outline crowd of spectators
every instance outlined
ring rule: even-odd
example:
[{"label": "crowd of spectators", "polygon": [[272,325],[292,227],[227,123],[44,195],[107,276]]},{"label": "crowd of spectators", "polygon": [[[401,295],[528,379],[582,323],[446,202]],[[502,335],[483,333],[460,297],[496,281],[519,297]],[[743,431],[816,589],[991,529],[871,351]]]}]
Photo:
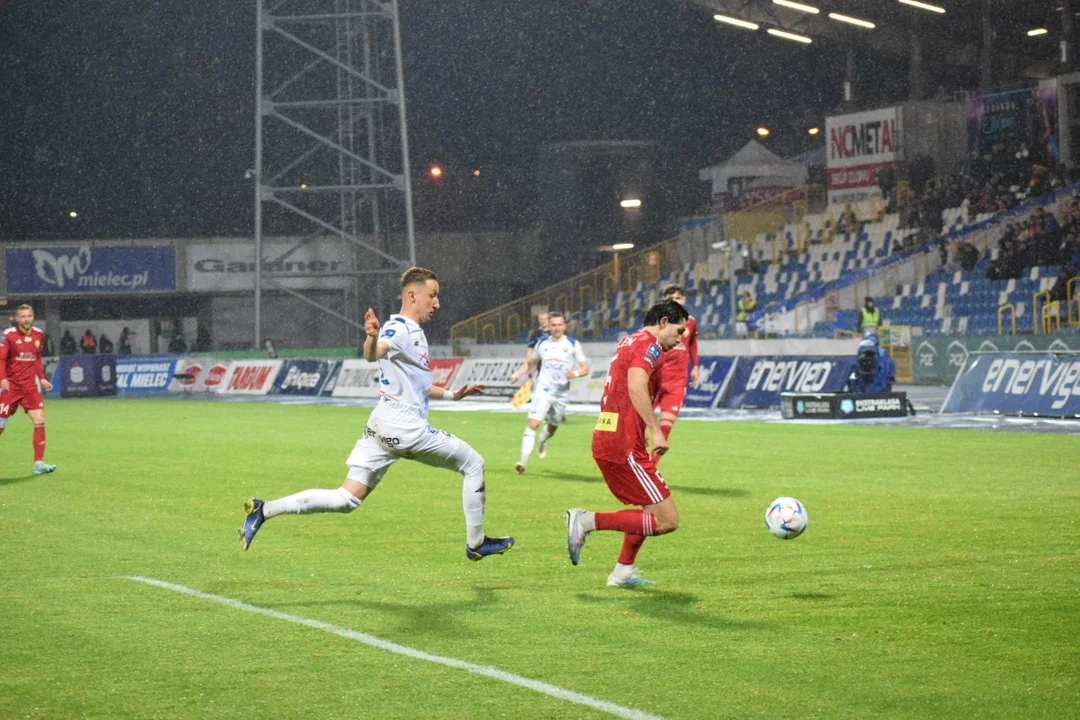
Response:
[{"label": "crowd of spectators", "polygon": [[1028,268],[1047,265],[1059,265],[1066,269],[1080,267],[1080,205],[1075,199],[1063,204],[1061,222],[1043,208],[1036,208],[1025,221],[1010,221],[1006,223],[999,242],[997,258],[991,263],[986,276],[990,280],[1017,278]]}]

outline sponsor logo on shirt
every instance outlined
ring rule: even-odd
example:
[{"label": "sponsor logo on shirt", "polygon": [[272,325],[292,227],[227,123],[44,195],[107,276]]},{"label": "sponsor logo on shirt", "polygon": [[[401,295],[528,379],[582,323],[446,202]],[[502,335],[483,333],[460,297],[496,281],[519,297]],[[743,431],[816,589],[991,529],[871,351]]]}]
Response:
[{"label": "sponsor logo on shirt", "polygon": [[595,432],[616,432],[618,424],[619,414],[614,412],[604,411],[599,414],[594,430]]}]

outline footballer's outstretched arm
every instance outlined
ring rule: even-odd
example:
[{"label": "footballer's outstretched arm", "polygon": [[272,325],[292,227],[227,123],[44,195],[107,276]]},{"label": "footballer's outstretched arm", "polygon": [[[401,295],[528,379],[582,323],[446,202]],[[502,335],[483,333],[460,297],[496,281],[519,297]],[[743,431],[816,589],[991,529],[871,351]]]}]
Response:
[{"label": "footballer's outstretched arm", "polygon": [[628,372],[627,379],[628,392],[633,407],[645,423],[646,427],[650,429],[652,434],[653,452],[662,456],[668,449],[667,439],[654,413],[653,405],[649,390],[649,375],[645,369],[638,367],[631,367]]},{"label": "footballer's outstretched arm", "polygon": [[363,356],[368,362],[373,362],[385,357],[389,350],[389,344],[378,339],[379,331],[381,326],[378,319],[373,310],[369,308],[365,316],[365,331],[367,335],[363,349]]}]

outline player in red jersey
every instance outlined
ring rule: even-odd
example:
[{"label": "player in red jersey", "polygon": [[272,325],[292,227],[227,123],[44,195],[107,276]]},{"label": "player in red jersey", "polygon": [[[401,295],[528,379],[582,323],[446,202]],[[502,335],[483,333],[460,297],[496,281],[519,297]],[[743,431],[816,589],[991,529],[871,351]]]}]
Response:
[{"label": "player in red jersey", "polygon": [[[686,331],[671,352],[665,352],[660,361],[660,370],[654,378],[650,386],[654,409],[660,409],[660,425],[665,437],[669,438],[676,420],[682,408],[687,389],[687,379],[695,388],[699,381],[699,362],[697,336],[697,323],[693,317],[689,317],[686,323]],[[677,285],[670,285],[663,290],[664,300],[673,300],[685,307],[686,297],[684,289]],[[654,459],[659,462],[659,456]]]},{"label": "player in red jersey", "polygon": [[8,420],[21,405],[34,424],[33,437],[34,459],[33,474],[38,475],[55,471],[55,466],[44,463],[45,441],[44,403],[38,384],[47,392],[53,388],[45,376],[42,360],[42,353],[45,341],[44,332],[33,326],[34,312],[30,305],[20,305],[16,313],[17,327],[6,329],[0,337],[0,434],[5,428]]},{"label": "player in red jersey", "polygon": [[647,536],[665,534],[678,529],[679,516],[669,490],[646,447],[645,428],[651,430],[654,455],[663,455],[668,447],[665,434],[655,416],[650,396],[650,378],[657,373],[662,353],[672,350],[686,330],[687,310],[675,301],[667,300],[654,305],[646,315],[643,330],[621,340],[611,363],[601,402],[601,411],[594,430],[592,444],[593,456],[612,494],[625,505],[636,505],[641,509],[601,512],[573,509],[566,512],[568,553],[572,564],[577,565],[586,536],[594,530],[614,530],[624,533],[624,541],[618,561],[607,582],[609,586],[627,586],[653,584],[638,575],[633,563]]}]

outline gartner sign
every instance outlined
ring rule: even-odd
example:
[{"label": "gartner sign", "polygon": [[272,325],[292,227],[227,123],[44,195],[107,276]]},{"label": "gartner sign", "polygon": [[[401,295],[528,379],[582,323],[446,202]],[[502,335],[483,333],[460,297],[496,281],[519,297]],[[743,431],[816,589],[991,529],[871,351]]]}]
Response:
[{"label": "gartner sign", "polygon": [[51,293],[121,293],[176,290],[176,269],[175,250],[171,247],[102,247],[76,246],[72,247],[24,248],[6,250],[7,292],[12,293],[42,294]]},{"label": "gartner sign", "polygon": [[962,370],[957,376],[941,412],[987,412],[1058,417],[1075,417],[1080,415],[1080,357],[1074,354],[974,353],[969,355]]},{"label": "gartner sign", "polygon": [[[299,245],[297,241],[272,240],[263,243],[263,275],[290,289],[345,289],[350,278],[343,275],[331,276],[332,273],[342,273],[349,270],[348,252],[344,242],[337,240],[315,240]],[[253,241],[236,243],[196,244],[186,247],[187,289],[200,292],[219,291],[251,291],[254,287],[255,258]]]}]

